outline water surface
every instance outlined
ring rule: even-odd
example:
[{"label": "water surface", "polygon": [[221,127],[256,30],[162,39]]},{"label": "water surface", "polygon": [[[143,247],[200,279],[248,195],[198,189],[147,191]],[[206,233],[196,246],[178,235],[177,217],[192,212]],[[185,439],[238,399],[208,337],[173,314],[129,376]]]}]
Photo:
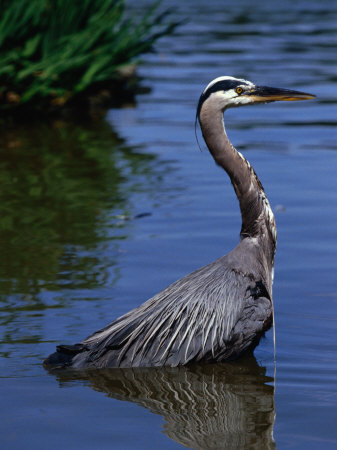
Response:
[{"label": "water surface", "polygon": [[[2,130],[0,154],[0,277],[1,337],[0,354],[2,407],[1,412],[2,448],[40,448],[112,448],[121,449],[176,448],[337,448],[337,365],[336,212],[337,114],[336,86],[337,8],[336,1],[267,3],[242,0],[236,2],[199,0],[193,3],[167,0],[163,4],[177,8],[177,16],[189,18],[174,38],[164,38],[158,48],[158,53],[144,57],[139,72],[150,92],[137,98],[137,106],[109,111],[105,121],[37,124]],[[272,331],[267,333],[252,357],[227,365],[169,370],[123,371],[56,375],[45,372],[40,362],[60,343],[74,343],[140,303],[180,277],[230,251],[237,244],[240,227],[239,208],[227,176],[213,162],[200,138],[203,151],[199,151],[194,135],[195,106],[203,86],[218,75],[233,75],[264,84],[316,93],[317,99],[309,102],[277,103],[227,111],[224,121],[233,144],[248,158],[262,181],[276,215],[278,237],[274,289],[276,321],[276,370],[274,374]],[[149,2],[140,1],[131,8],[141,8]]]}]

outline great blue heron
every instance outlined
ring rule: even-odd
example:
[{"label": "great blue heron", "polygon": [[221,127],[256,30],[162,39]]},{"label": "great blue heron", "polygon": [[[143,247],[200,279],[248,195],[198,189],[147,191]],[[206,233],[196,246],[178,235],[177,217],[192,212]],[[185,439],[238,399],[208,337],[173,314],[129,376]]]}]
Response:
[{"label": "great blue heron", "polygon": [[315,98],[310,94],[291,90],[257,86],[251,82],[223,75],[210,82],[200,96],[197,111],[197,115],[206,144],[216,163],[226,171],[230,178],[239,201],[242,218],[242,224],[239,244],[227,255],[177,281],[141,305],[85,339],[81,343],[69,346],[61,345],[44,361],[47,367],[89,368],[159,366],[176,366],[194,362],[217,362],[233,359],[256,346],[262,334],[271,326],[273,317],[272,298],[273,269],[276,244],[276,228],[273,213],[261,183],[248,161],[230,143],[224,128],[223,113],[229,107],[284,100],[302,100]]}]

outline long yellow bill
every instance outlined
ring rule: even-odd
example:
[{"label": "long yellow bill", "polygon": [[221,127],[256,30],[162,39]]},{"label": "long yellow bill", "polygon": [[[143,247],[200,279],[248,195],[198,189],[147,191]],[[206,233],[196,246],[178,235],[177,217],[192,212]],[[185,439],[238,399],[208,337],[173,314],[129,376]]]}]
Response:
[{"label": "long yellow bill", "polygon": [[315,95],[298,91],[293,90],[276,88],[264,86],[257,86],[250,91],[244,93],[243,95],[253,99],[255,103],[256,102],[286,101],[307,100],[312,99],[316,97]]}]

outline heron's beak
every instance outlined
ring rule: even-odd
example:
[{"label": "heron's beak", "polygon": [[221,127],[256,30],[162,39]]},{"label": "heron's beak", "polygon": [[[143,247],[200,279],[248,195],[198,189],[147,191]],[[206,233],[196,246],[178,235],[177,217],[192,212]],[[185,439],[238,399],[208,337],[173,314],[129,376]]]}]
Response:
[{"label": "heron's beak", "polygon": [[257,86],[250,91],[244,93],[243,95],[253,99],[254,103],[257,102],[287,101],[306,100],[315,98],[315,95],[310,94],[293,90],[283,89],[264,86]]}]

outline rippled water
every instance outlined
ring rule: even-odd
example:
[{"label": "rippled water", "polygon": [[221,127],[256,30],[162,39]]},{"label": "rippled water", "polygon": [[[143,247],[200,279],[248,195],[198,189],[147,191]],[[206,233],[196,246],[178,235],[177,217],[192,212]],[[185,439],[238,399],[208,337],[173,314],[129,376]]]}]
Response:
[{"label": "rippled water", "polygon": [[[57,448],[100,448],[135,449],[191,447],[200,449],[213,448],[337,448],[337,343],[336,234],[337,93],[337,3],[333,1],[280,2],[208,1],[182,2],[167,0],[163,4],[177,8],[177,17],[188,18],[175,37],[162,40],[156,54],[144,57],[139,72],[152,91],[137,98],[137,106],[109,111],[105,122],[83,123],[57,123],[2,130],[0,154],[0,234],[1,378],[1,448]],[[231,250],[237,243],[240,224],[239,207],[227,176],[214,164],[203,143],[200,153],[194,138],[195,107],[201,91],[212,78],[225,74],[247,78],[257,83],[303,90],[317,95],[316,101],[277,104],[230,110],[224,116],[230,138],[255,167],[273,207],[278,225],[278,246],[275,271],[274,294],[276,321],[276,375],[274,371],[272,332],[267,333],[253,357],[225,365],[158,370],[107,371],[96,373],[53,375],[46,373],[40,363],[59,343],[75,343],[182,276]],[[131,8],[140,8],[149,3],[142,0]]]}]

